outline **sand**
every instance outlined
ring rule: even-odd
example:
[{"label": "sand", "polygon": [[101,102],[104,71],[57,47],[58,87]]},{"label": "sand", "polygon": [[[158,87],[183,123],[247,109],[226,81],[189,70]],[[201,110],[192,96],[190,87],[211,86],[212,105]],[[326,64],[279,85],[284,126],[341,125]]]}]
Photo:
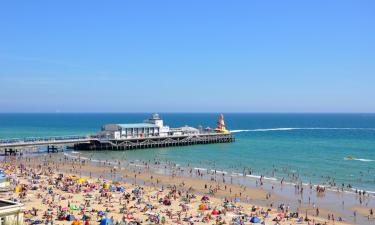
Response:
[{"label": "sand", "polygon": [[[142,221],[142,224],[156,224],[150,221],[154,215],[159,215],[158,219],[165,218],[164,224],[241,224],[233,222],[233,218],[244,216],[245,224],[250,224],[249,217],[256,216],[267,224],[276,224],[272,220],[283,211],[271,203],[281,197],[268,193],[260,188],[247,188],[242,186],[204,180],[191,177],[172,176],[151,173],[146,170],[138,170],[117,167],[109,164],[94,164],[86,161],[66,158],[59,154],[53,155],[18,159],[8,160],[0,165],[12,176],[19,187],[24,186],[24,191],[20,193],[10,192],[1,194],[6,198],[16,198],[25,204],[25,218],[33,220],[44,220],[48,218],[56,224],[72,224],[72,221],[62,221],[57,218],[60,213],[58,208],[69,208],[68,205],[80,206],[84,210],[67,210],[66,214],[71,214],[81,220],[84,214],[92,218],[86,223],[93,224],[98,224],[102,217],[98,216],[97,211],[107,211],[106,217],[120,224],[124,217],[129,221]],[[320,214],[323,218],[314,216],[316,209],[301,209],[299,211],[299,216],[303,221],[307,210],[310,222],[297,223],[298,218],[283,219],[277,224],[349,224],[337,221],[339,215],[335,215],[335,221],[327,220],[326,214],[331,213],[328,209],[320,209]],[[125,192],[103,190],[104,184],[125,188]],[[271,204],[267,206],[251,204],[258,199]],[[89,185],[95,186],[90,193],[90,199],[84,191]],[[170,199],[171,206],[160,203],[159,199]],[[214,209],[222,210],[222,215],[216,216],[211,214]],[[231,204],[235,207],[224,211],[224,202]],[[142,193],[138,195],[131,193],[134,188],[142,189]],[[208,210],[199,210],[200,204],[205,204],[211,208]],[[55,185],[60,173],[63,173],[62,183]],[[33,208],[38,210],[37,216],[30,215],[29,211],[33,211]],[[79,178],[88,179],[83,185],[78,183]],[[70,185],[70,190],[63,189],[61,184]],[[203,203],[200,198],[207,196],[210,200]],[[40,179],[30,178],[36,174],[40,174]],[[126,193],[130,195],[130,200],[126,200]],[[75,175],[74,181],[67,178]],[[89,202],[90,206],[84,206],[84,202]],[[33,186],[39,189],[31,190]],[[234,201],[241,198],[241,202]],[[124,212],[119,210],[124,207]],[[21,170],[21,164],[25,169]]]}]

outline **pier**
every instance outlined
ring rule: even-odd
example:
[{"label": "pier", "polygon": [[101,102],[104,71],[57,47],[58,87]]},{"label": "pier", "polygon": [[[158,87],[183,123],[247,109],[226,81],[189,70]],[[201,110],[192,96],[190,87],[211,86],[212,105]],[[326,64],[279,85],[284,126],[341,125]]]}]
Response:
[{"label": "pier", "polygon": [[208,134],[188,135],[161,137],[148,137],[138,138],[116,139],[105,139],[92,136],[75,136],[69,137],[65,136],[61,137],[37,138],[13,139],[4,139],[0,140],[0,148],[4,153],[6,155],[15,155],[30,148],[36,148],[44,146],[49,153],[63,151],[65,146],[72,146],[76,150],[130,150],[152,148],[159,148],[179,146],[183,146],[201,144],[228,143],[235,141],[235,137],[230,134],[220,134],[206,133]]},{"label": "pier", "polygon": [[202,134],[191,136],[186,135],[184,136],[155,137],[139,138],[117,139],[108,140],[102,139],[91,140],[89,143],[79,143],[74,145],[74,150],[130,150],[152,148],[159,148],[191,145],[202,144],[227,143],[234,142],[236,138],[230,134],[214,134],[210,133],[208,134]]},{"label": "pier", "polygon": [[23,151],[30,148],[36,148],[44,146],[48,147],[47,148],[47,152],[55,152],[62,151],[63,148],[68,145],[72,145],[80,143],[88,143],[94,139],[89,136],[57,136],[55,137],[44,137],[22,138],[4,139],[0,139],[0,148],[4,153],[6,155],[15,155],[19,153],[22,154]]}]

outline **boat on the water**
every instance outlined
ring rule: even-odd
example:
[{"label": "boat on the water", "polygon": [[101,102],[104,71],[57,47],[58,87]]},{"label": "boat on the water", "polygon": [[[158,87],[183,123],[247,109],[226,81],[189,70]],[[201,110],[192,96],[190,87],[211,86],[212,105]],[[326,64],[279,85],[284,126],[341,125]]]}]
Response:
[{"label": "boat on the water", "polygon": [[349,155],[350,156],[345,157],[346,160],[354,160],[355,158]]}]

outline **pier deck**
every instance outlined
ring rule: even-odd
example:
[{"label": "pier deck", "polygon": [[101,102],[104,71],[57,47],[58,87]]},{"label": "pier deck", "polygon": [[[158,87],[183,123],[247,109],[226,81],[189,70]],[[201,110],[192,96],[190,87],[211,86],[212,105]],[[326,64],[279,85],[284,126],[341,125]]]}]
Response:
[{"label": "pier deck", "polygon": [[22,153],[25,149],[35,148],[43,146],[46,146],[48,152],[57,152],[63,149],[64,146],[77,144],[78,143],[88,143],[94,139],[89,136],[59,136],[57,137],[44,137],[22,138],[4,139],[0,139],[0,148],[4,153],[6,155],[14,155],[18,153]]},{"label": "pier deck", "polygon": [[210,133],[204,133],[206,134],[192,135],[171,136],[163,137],[156,136],[150,137],[118,139],[100,139],[94,136],[68,136],[58,137],[36,138],[12,139],[0,139],[0,150],[4,150],[4,153],[15,154],[27,148],[47,146],[48,152],[55,152],[62,148],[55,147],[58,146],[62,146],[73,145],[75,150],[126,150],[150,148],[155,148],[201,144],[224,143],[234,142],[235,140],[234,136],[230,134]]},{"label": "pier deck", "polygon": [[22,138],[4,139],[0,139],[0,149],[3,148],[11,148],[24,147],[37,146],[58,145],[63,145],[81,143],[88,142],[93,139],[92,138],[88,136],[61,136],[57,137],[48,137],[26,138]]},{"label": "pier deck", "polygon": [[207,134],[192,135],[178,136],[158,137],[136,138],[123,139],[103,140],[92,140],[88,143],[79,143],[74,145],[74,149],[79,150],[130,150],[134,149],[157,148],[165,147],[182,146],[200,144],[227,143],[236,141],[235,140],[234,136],[230,134],[209,133]]}]

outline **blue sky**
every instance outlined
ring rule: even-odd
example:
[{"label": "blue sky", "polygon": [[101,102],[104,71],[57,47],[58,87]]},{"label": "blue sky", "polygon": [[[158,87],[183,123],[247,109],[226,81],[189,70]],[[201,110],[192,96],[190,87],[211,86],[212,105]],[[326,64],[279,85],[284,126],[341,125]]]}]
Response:
[{"label": "blue sky", "polygon": [[14,1],[0,2],[0,112],[208,112],[375,112],[375,1],[318,0],[312,1],[270,1],[260,0],[232,1],[210,0],[168,1]]}]

